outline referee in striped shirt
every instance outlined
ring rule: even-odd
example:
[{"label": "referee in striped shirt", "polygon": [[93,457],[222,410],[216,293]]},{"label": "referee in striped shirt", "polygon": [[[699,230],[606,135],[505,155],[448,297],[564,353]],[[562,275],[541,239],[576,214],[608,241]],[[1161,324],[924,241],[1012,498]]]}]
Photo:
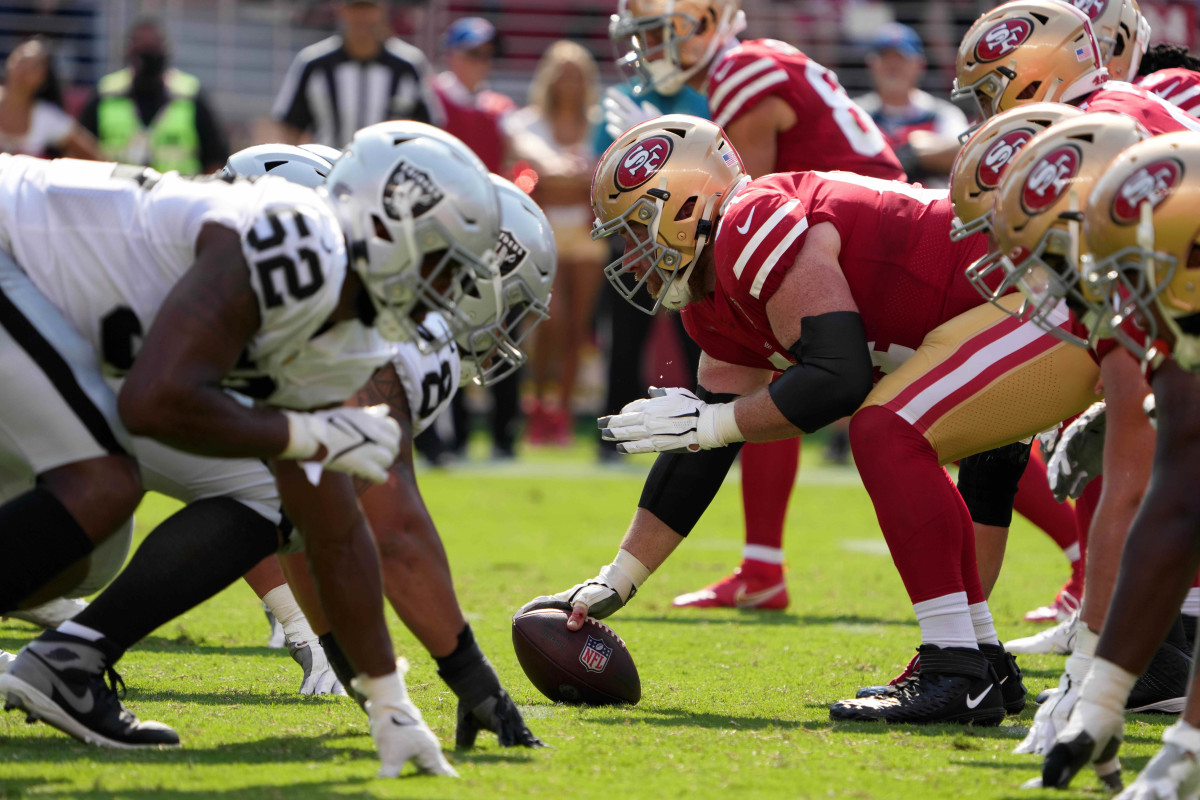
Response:
[{"label": "referee in striped shirt", "polygon": [[276,100],[272,115],[281,128],[280,136],[284,142],[297,143],[308,140],[338,148],[345,147],[359,128],[391,119],[409,119],[436,124],[441,121],[432,117],[441,110],[431,93],[431,70],[423,54],[416,48],[390,35],[387,4],[381,0],[343,0],[337,4],[343,32],[304,49],[294,58]]}]

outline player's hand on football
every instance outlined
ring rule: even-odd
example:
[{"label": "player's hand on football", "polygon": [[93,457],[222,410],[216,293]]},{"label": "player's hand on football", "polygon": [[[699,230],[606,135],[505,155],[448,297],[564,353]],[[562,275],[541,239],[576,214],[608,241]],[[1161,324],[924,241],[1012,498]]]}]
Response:
[{"label": "player's hand on football", "polygon": [[497,734],[500,747],[519,746],[533,748],[545,747],[544,743],[530,731],[513,701],[504,689],[500,690],[472,708],[468,708],[465,702],[460,699],[457,711],[456,746],[465,749],[473,747],[479,730],[487,730]]},{"label": "player's hand on football", "polygon": [[[363,408],[341,407],[308,413],[285,412],[289,423],[289,443],[279,458],[298,460],[322,468],[354,475],[376,483],[386,483],[389,468],[398,455],[401,435],[399,424],[391,418],[387,405],[379,405]],[[319,479],[319,468],[315,475],[310,473],[309,478],[315,484]]]},{"label": "player's hand on football", "polygon": [[619,138],[625,131],[647,120],[662,116],[662,111],[647,101],[638,102],[614,86],[607,89],[601,103],[605,117],[605,131],[613,139]]},{"label": "player's hand on football", "polygon": [[1047,476],[1050,487],[1056,498],[1061,502],[1068,498],[1077,499],[1090,481],[1102,472],[1103,451],[1106,423],[1106,406],[1104,401],[1099,401],[1088,408],[1064,430],[1047,465]]},{"label": "player's hand on football", "polygon": [[1115,800],[1181,800],[1196,797],[1200,787],[1200,731],[1182,720],[1164,730],[1163,746],[1142,771],[1134,782],[1118,796]]},{"label": "player's hand on football", "polygon": [[732,403],[707,404],[687,389],[650,387],[647,398],[636,400],[624,406],[619,414],[598,418],[603,440],[619,442],[616,451],[627,454],[658,452],[695,452],[724,446],[743,439],[734,420],[734,407]]},{"label": "player's hand on football", "polygon": [[567,627],[571,630],[579,630],[588,616],[601,619],[611,615],[624,606],[636,593],[638,588],[650,574],[650,570],[628,551],[620,549],[613,562],[602,569],[597,577],[557,594],[535,598],[517,611],[516,617],[537,609],[551,608],[569,612]]}]

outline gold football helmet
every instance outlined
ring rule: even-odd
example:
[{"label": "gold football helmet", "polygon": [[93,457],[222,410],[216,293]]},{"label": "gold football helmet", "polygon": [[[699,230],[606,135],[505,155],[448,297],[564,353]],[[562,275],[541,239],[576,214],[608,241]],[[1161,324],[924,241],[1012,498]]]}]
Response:
[{"label": "gold football helmet", "polygon": [[652,91],[667,95],[678,93],[695,74],[706,69],[724,44],[746,27],[740,0],[619,0],[618,13],[610,17],[609,36],[618,54],[616,61],[618,68],[627,75],[636,96]]},{"label": "gold football helmet", "polygon": [[[1079,109],[1060,103],[1033,103],[1015,108],[991,118],[970,138],[957,155],[951,174],[950,197],[955,214],[950,231],[951,240],[958,241],[976,233],[991,234],[994,193],[1007,169],[1020,151],[1035,136],[1058,122],[1083,115]],[[986,301],[995,302],[1001,297],[993,288],[1000,265],[1001,252],[992,242],[987,253],[968,267],[965,274]]]},{"label": "gold football helmet", "polygon": [[1069,0],[1073,5],[1089,16],[1100,50],[1101,58],[1113,80],[1132,81],[1136,78],[1141,60],[1149,45],[1151,31],[1149,23],[1141,13],[1136,0]]},{"label": "gold football helmet", "polygon": [[1042,101],[1064,102],[1076,99],[1092,91],[1108,79],[1093,30],[1087,15],[1070,4],[1056,0],[1014,0],[985,13],[970,28],[957,53],[955,86],[951,99],[966,101],[982,121],[1022,103]]},{"label": "gold football helmet", "polygon": [[[1154,365],[1171,356],[1186,370],[1200,371],[1200,213],[1200,133],[1180,132],[1154,137],[1129,147],[1110,163],[1091,193],[1083,227],[1091,258],[1081,269],[1087,296],[1101,299],[1093,307],[1103,313],[1115,336],[1144,360]],[[1147,334],[1143,342],[1130,337],[1121,326],[1130,316]]]},{"label": "gold football helmet", "polygon": [[1093,298],[1082,295],[1077,269],[1083,246],[1080,225],[1086,198],[1110,161],[1125,148],[1150,136],[1147,130],[1130,117],[1110,113],[1091,113],[1063,121],[1030,140],[1008,170],[996,192],[993,227],[1005,277],[1000,293],[1015,285],[1027,298],[1019,313],[1057,336],[1066,312],[1058,309],[1062,300],[1083,319]]},{"label": "gold football helmet", "polygon": [[687,115],[678,114],[659,117],[636,126],[614,141],[597,164],[592,185],[592,206],[596,219],[591,238],[600,239],[616,234],[625,238],[625,253],[606,266],[604,274],[621,295],[633,305],[653,315],[662,304],[675,310],[690,301],[687,284],[701,251],[713,235],[723,202],[740,183],[749,180],[740,158],[719,127],[710,121]]}]

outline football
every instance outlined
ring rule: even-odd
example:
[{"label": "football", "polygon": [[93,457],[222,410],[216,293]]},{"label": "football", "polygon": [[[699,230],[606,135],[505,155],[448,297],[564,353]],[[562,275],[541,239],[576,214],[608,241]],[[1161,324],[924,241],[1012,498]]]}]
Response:
[{"label": "football", "polygon": [[611,628],[590,617],[578,631],[570,631],[566,625],[568,613],[554,609],[539,609],[514,618],[512,630],[514,646],[519,663],[532,684],[550,700],[571,704],[604,705],[637,704],[641,694],[640,679],[631,655],[623,642]]}]

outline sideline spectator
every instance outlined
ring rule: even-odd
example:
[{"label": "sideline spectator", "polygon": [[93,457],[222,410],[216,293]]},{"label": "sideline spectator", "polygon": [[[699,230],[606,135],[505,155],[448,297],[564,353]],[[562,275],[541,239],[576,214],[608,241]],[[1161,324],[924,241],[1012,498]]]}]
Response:
[{"label": "sideline spectator", "polygon": [[[587,50],[572,41],[560,40],[549,47],[537,66],[529,91],[529,105],[505,118],[515,157],[528,163],[539,177],[532,195],[546,213],[557,240],[559,259],[549,318],[536,331],[536,343],[529,362],[535,394],[530,413],[528,436],[532,443],[569,445],[573,436],[570,406],[578,371],[580,351],[589,338],[597,292],[603,283],[603,261],[608,245],[591,240],[590,182],[596,161],[592,148],[593,124],[598,122],[599,79],[596,63]],[[558,368],[556,397],[547,396],[554,366]]]},{"label": "sideline spectator", "polygon": [[97,160],[100,156],[95,138],[62,109],[61,88],[54,70],[51,55],[45,41],[40,37],[34,37],[19,45],[6,60],[4,83],[0,93],[0,152],[46,157],[50,154]]},{"label": "sideline spectator", "polygon": [[891,23],[882,27],[873,39],[866,60],[876,91],[855,99],[857,103],[868,112],[887,138],[911,181],[934,187],[947,187],[950,170],[959,147],[957,136],[969,126],[965,116],[957,107],[918,88],[926,65],[923,44],[917,32],[906,25]]},{"label": "sideline spectator", "polygon": [[[509,155],[508,136],[502,124],[503,117],[517,107],[509,97],[484,88],[492,68],[499,43],[494,25],[480,17],[464,17],[453,22],[445,32],[442,43],[447,70],[434,77],[433,84],[444,121],[444,129],[464,141],[481,159],[489,171],[503,174]],[[492,403],[489,422],[493,445],[492,454],[497,460],[514,458],[519,412],[520,372],[514,375],[488,388]],[[471,426],[464,392],[457,392],[452,402],[454,440],[448,443],[441,441],[435,425],[421,434],[416,443],[426,457],[438,464],[447,448],[464,455]]]},{"label": "sideline spectator", "polygon": [[167,38],[158,21],[152,18],[143,18],[134,23],[129,32],[127,47],[127,67],[100,78],[96,94],[81,112],[80,123],[97,137],[103,158],[125,163],[146,165],[163,172],[174,170],[186,175],[212,172],[223,166],[229,154],[227,141],[202,93],[199,80],[194,76],[169,66]]},{"label": "sideline spectator", "polygon": [[297,145],[308,136],[314,142],[340,148],[347,146],[357,129],[391,119],[409,119],[424,122],[441,122],[433,118],[436,101],[430,88],[430,69],[424,56],[418,49],[391,35],[387,22],[387,4],[381,0],[343,0],[336,6],[343,31],[300,51],[290,67],[275,101],[273,115],[280,128],[279,140]]}]

